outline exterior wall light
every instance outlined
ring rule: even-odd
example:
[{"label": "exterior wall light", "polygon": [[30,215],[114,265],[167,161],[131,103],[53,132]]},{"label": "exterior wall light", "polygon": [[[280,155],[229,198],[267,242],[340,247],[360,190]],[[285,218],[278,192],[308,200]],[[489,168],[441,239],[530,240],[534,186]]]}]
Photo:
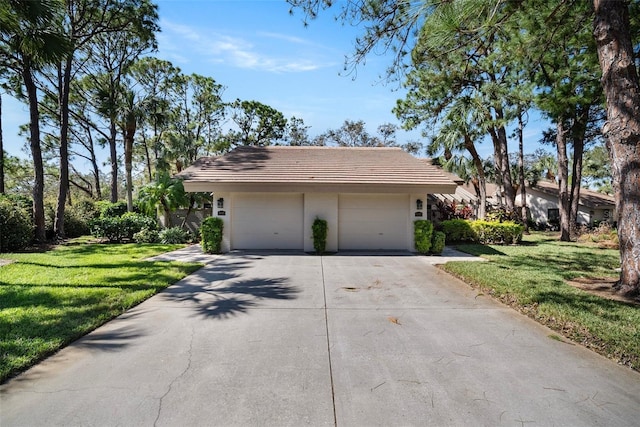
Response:
[{"label": "exterior wall light", "polygon": [[217,206],[219,209],[224,208],[224,199],[222,198],[218,198],[217,201]]},{"label": "exterior wall light", "polygon": [[421,211],[423,210],[423,201],[421,199],[417,199],[416,202],[416,210]]}]

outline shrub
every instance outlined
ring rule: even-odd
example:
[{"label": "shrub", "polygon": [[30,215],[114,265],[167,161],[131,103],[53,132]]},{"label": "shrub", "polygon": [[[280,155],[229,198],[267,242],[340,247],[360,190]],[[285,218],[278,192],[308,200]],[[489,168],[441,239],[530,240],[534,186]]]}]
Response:
[{"label": "shrub", "polygon": [[471,226],[476,234],[479,242],[483,244],[506,244],[521,243],[524,226],[511,221],[502,222],[486,221],[479,220],[472,222]]},{"label": "shrub", "polygon": [[33,240],[33,225],[30,213],[24,209],[19,201],[4,196],[0,196],[0,252],[6,252],[24,249]]},{"label": "shrub", "polygon": [[432,240],[433,229],[433,225],[430,221],[426,220],[415,220],[414,223],[414,246],[418,253],[425,254],[429,253],[431,248]]},{"label": "shrub", "polygon": [[180,244],[187,243],[192,239],[189,233],[180,227],[173,227],[162,230],[159,234],[160,242],[164,244]]},{"label": "shrub", "polygon": [[522,220],[519,211],[510,211],[503,207],[499,207],[491,209],[487,212],[485,216],[485,220],[489,222],[503,222],[507,221],[514,222],[521,222]]},{"label": "shrub", "polygon": [[133,238],[136,243],[159,243],[160,239],[158,231],[154,229],[145,228],[134,234]]},{"label": "shrub", "polygon": [[442,230],[445,234],[446,238],[446,242],[450,243],[455,242],[473,242],[477,241],[477,237],[471,225],[471,221],[460,219],[452,219],[450,220],[442,221],[441,224]]},{"label": "shrub", "polygon": [[316,254],[320,255],[324,253],[326,248],[327,233],[328,229],[328,225],[327,221],[316,217],[312,225],[312,233],[313,237],[314,247]]},{"label": "shrub", "polygon": [[120,217],[126,213],[127,213],[127,204],[123,201],[113,203],[107,202],[101,202],[97,204],[100,208],[100,217],[111,217],[109,218],[116,217]]},{"label": "shrub", "polygon": [[153,230],[157,229],[157,223],[155,219],[136,213],[126,213],[120,217],[101,217],[91,221],[90,227],[92,235],[99,238],[105,238],[112,242],[121,242],[127,240],[133,240],[135,234],[144,229],[148,229]]},{"label": "shrub", "polygon": [[472,208],[465,204],[459,204],[454,201],[450,203],[446,203],[439,200],[436,205],[439,213],[440,220],[463,219],[469,219],[473,218],[474,212]]},{"label": "shrub", "polygon": [[203,251],[206,253],[221,253],[221,248],[223,236],[223,228],[224,224],[222,219],[218,217],[208,217],[203,222],[200,231]]},{"label": "shrub", "polygon": [[445,233],[440,231],[437,231],[433,233],[431,248],[431,253],[436,254],[438,255],[442,253],[445,247],[445,243],[446,237]]}]

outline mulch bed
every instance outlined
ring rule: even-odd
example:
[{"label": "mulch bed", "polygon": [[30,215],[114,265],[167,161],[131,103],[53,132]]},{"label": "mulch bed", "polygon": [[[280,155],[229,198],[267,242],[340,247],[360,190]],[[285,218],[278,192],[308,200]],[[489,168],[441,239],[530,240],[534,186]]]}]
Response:
[{"label": "mulch bed", "polygon": [[588,278],[580,277],[566,282],[570,285],[600,297],[632,304],[639,305],[640,307],[640,301],[636,299],[623,296],[617,293],[614,287],[618,279],[616,278]]}]

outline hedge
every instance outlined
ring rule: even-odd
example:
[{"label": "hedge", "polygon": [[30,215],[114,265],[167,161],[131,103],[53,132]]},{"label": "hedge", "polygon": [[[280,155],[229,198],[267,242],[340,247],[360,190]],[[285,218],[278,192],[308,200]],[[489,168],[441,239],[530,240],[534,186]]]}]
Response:
[{"label": "hedge", "polygon": [[414,246],[418,253],[423,254],[427,254],[430,252],[432,243],[433,225],[429,220],[415,220],[414,223]]},{"label": "hedge", "polygon": [[223,234],[223,228],[224,224],[222,219],[218,217],[207,217],[203,222],[200,231],[203,251],[206,253],[220,253],[222,244]]},{"label": "hedge", "polygon": [[445,247],[446,236],[444,232],[438,231],[437,231],[433,233],[431,249],[430,253],[438,255],[442,253]]},{"label": "hedge", "polygon": [[312,231],[314,248],[316,252],[316,254],[321,255],[325,252],[326,246],[327,237],[328,225],[327,221],[316,217],[312,225]]},{"label": "hedge", "polygon": [[157,229],[157,224],[156,220],[141,214],[133,213],[126,213],[119,217],[102,217],[92,220],[90,226],[92,235],[99,238],[105,238],[111,242],[122,242],[128,240],[130,241],[134,239],[134,235],[145,229],[153,230]]},{"label": "hedge", "polygon": [[524,227],[520,224],[510,221],[502,222],[498,222],[479,220],[471,222],[471,227],[476,235],[478,243],[487,244],[519,244],[522,240]]},{"label": "hedge", "polygon": [[446,234],[446,243],[461,242],[476,242],[477,238],[476,234],[472,227],[472,221],[460,219],[452,219],[450,220],[446,220],[441,222],[442,231]]},{"label": "hedge", "polygon": [[0,196],[0,252],[5,252],[21,250],[31,243],[33,236],[33,225],[30,214],[27,210],[22,208],[22,206],[18,200],[14,200],[4,196]]}]

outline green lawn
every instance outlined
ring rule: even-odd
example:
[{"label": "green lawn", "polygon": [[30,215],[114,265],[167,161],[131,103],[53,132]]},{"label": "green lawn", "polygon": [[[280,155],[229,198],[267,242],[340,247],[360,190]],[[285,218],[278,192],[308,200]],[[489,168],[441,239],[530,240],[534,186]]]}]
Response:
[{"label": "green lawn", "polygon": [[501,246],[459,245],[460,250],[487,258],[490,262],[449,262],[442,268],[490,294],[569,338],[634,369],[640,370],[640,306],[606,299],[568,285],[566,281],[580,277],[593,278],[618,277],[619,255],[617,250],[595,248],[583,244],[559,242],[553,237],[541,234],[532,234],[519,246]]},{"label": "green lawn", "polygon": [[181,245],[93,244],[74,244],[39,253],[0,254],[0,258],[14,260],[12,264],[0,267],[0,382],[32,365],[43,358],[151,296],[199,268],[200,264],[194,264],[142,261],[146,258],[181,247]]}]

